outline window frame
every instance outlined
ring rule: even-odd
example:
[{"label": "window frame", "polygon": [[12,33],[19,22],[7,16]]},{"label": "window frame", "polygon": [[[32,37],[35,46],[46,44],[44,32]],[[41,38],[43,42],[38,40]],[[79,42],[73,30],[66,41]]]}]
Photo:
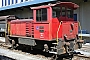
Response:
[{"label": "window frame", "polygon": [[14,0],[12,0],[11,4],[14,4]]},{"label": "window frame", "polygon": [[[57,15],[57,11],[55,11],[55,17],[53,14],[54,13],[53,8],[55,7],[59,7],[57,6],[53,6],[52,8],[52,18],[54,18],[59,17]],[[60,9],[59,18],[61,15],[61,5],[60,7],[59,5]]]},{"label": "window frame", "polygon": [[26,0],[24,1],[28,1],[30,0]]},{"label": "window frame", "polygon": [[[74,15],[73,14],[74,14],[74,11],[73,8],[67,7],[67,6],[62,6],[62,5],[59,6],[60,7],[60,14],[59,17],[68,17],[68,18],[71,18],[71,19],[74,18]],[[53,7],[55,7],[55,6],[52,7],[52,18],[58,18],[55,10],[55,13],[53,12]],[[70,11],[70,17],[69,17],[67,9],[71,9],[71,11]],[[57,6],[56,6],[57,7]],[[54,13],[54,14],[53,14]],[[55,15],[54,15],[55,14]]]},{"label": "window frame", "polygon": [[[62,6],[61,7],[61,15],[62,17],[66,17],[67,15],[66,6]],[[65,8],[64,11],[65,15],[63,16],[62,14],[63,10],[62,12],[63,8],[62,10],[63,7]]]},{"label": "window frame", "polygon": [[5,6],[7,6],[7,0],[5,0]]},{"label": "window frame", "polygon": [[[74,14],[74,11],[73,8],[69,8],[68,6],[66,10],[67,11],[67,16],[68,18],[73,18],[74,16],[73,14]],[[68,17],[68,10],[67,9],[70,9],[69,11],[70,11],[70,17]],[[71,11],[70,11],[71,10]]]},{"label": "window frame", "polygon": [[23,0],[20,1],[23,2]]},{"label": "window frame", "polygon": [[18,3],[18,0],[16,0],[15,3],[15,4]]},{"label": "window frame", "polygon": [[10,5],[10,0],[8,0],[8,5]]},{"label": "window frame", "polygon": [[[36,22],[46,22],[48,19],[48,9],[46,8],[42,8],[40,9],[36,9]],[[44,12],[41,10],[46,9],[46,12],[42,13]],[[43,16],[45,16],[44,18],[43,20]],[[46,16],[46,20],[45,18]]]}]

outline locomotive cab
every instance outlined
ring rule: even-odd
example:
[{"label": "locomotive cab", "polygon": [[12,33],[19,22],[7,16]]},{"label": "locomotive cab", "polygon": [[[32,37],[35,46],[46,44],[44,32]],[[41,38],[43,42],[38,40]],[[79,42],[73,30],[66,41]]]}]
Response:
[{"label": "locomotive cab", "polygon": [[[64,39],[63,35],[64,37],[66,34],[67,38],[71,39],[75,38],[76,34],[78,34],[78,23],[74,21],[73,15],[73,11],[78,8],[78,5],[75,4],[70,2],[61,2],[59,3],[46,5],[37,7],[33,7],[30,9],[33,9],[34,25],[34,29],[35,27],[34,31],[35,35],[34,33],[34,38],[42,40],[52,41],[52,40],[57,38],[57,34],[58,36],[58,38],[60,38]],[[57,33],[58,31],[58,35]]]},{"label": "locomotive cab", "polygon": [[[76,34],[78,34],[78,24],[77,21],[74,21],[73,15],[74,11],[76,9],[74,6],[76,5],[70,3],[61,3],[61,4],[58,4],[57,5],[52,7],[52,32],[54,33],[52,34],[53,38],[56,38],[58,34],[58,38],[62,38],[64,40],[64,36],[67,36],[67,38],[69,40],[75,39]],[[77,4],[76,7],[78,7]],[[55,33],[57,34],[56,36]],[[55,27],[54,29],[53,27]],[[55,29],[56,28],[56,29]]]}]

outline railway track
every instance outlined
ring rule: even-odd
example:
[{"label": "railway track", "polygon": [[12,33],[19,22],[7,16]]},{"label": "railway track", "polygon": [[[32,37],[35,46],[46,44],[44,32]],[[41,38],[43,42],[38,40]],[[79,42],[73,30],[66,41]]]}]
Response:
[{"label": "railway track", "polygon": [[75,57],[71,60],[90,60],[90,57],[88,57],[84,55],[78,55],[74,56]]},{"label": "railway track", "polygon": [[[16,53],[21,54],[26,56],[30,56],[31,57],[32,56],[36,58],[37,59],[38,57],[38,60],[42,59],[45,60],[52,60],[52,57],[51,59],[50,55],[47,57],[45,56],[43,52],[39,53],[36,53],[40,51],[31,51],[31,52],[20,50],[22,49],[12,49],[8,48],[11,46],[4,44],[6,43],[0,43],[0,48],[2,48],[6,50],[6,49]],[[79,55],[74,55],[74,59],[73,57],[72,60],[90,60],[90,56],[89,56],[78,54]],[[70,60],[68,59],[62,59],[65,60]],[[19,59],[15,58],[13,58],[17,60]],[[60,60],[60,59],[59,58],[59,60]]]},{"label": "railway track", "polygon": [[[8,50],[18,54],[21,54],[21,55],[28,56],[26,57],[27,58],[27,57],[33,57],[33,58],[30,58],[30,59],[28,58],[28,60],[51,60],[51,58],[50,57],[47,57],[43,55],[42,52],[41,53],[36,53],[40,51],[36,51],[36,52],[35,51],[27,52],[19,49],[11,49],[9,48],[10,46],[6,45],[5,43],[0,43],[0,47],[1,49]],[[14,56],[9,56],[11,58],[15,59],[15,60],[22,60],[22,58],[20,58],[17,56],[17,57],[14,57]],[[7,56],[6,54],[5,56]],[[25,58],[24,60],[26,60]],[[1,53],[0,54],[2,55]],[[33,59],[33,58],[35,58]],[[17,58],[18,57],[18,58]]]},{"label": "railway track", "polygon": [[84,44],[80,50],[76,50],[79,52],[81,52],[81,54],[75,55],[73,59],[74,60],[90,60],[90,44],[89,43],[85,43],[87,44]]}]

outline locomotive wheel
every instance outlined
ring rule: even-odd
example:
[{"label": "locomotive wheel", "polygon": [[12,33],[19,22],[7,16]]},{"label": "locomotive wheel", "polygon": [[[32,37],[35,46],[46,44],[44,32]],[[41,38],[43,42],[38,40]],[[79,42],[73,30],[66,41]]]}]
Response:
[{"label": "locomotive wheel", "polygon": [[82,43],[78,43],[79,50],[81,47],[82,49]]},{"label": "locomotive wheel", "polygon": [[14,49],[15,47],[15,42],[16,41],[12,40],[11,49]]}]

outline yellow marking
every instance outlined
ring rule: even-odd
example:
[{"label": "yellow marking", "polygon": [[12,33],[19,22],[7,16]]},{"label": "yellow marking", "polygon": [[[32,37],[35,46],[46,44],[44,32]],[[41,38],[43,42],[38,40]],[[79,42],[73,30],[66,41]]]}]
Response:
[{"label": "yellow marking", "polygon": [[80,38],[82,39],[82,30],[79,20],[78,23],[80,28],[81,34]]},{"label": "yellow marking", "polygon": [[49,24],[49,39],[50,37],[50,22]]},{"label": "yellow marking", "polygon": [[10,32],[10,27],[8,22],[8,35]]},{"label": "yellow marking", "polygon": [[57,38],[56,39],[58,45],[58,32],[59,32],[62,21],[61,21],[58,28],[57,33]]},{"label": "yellow marking", "polygon": [[6,27],[5,32],[5,36],[6,38],[6,33],[7,27],[7,23],[6,21]]}]

